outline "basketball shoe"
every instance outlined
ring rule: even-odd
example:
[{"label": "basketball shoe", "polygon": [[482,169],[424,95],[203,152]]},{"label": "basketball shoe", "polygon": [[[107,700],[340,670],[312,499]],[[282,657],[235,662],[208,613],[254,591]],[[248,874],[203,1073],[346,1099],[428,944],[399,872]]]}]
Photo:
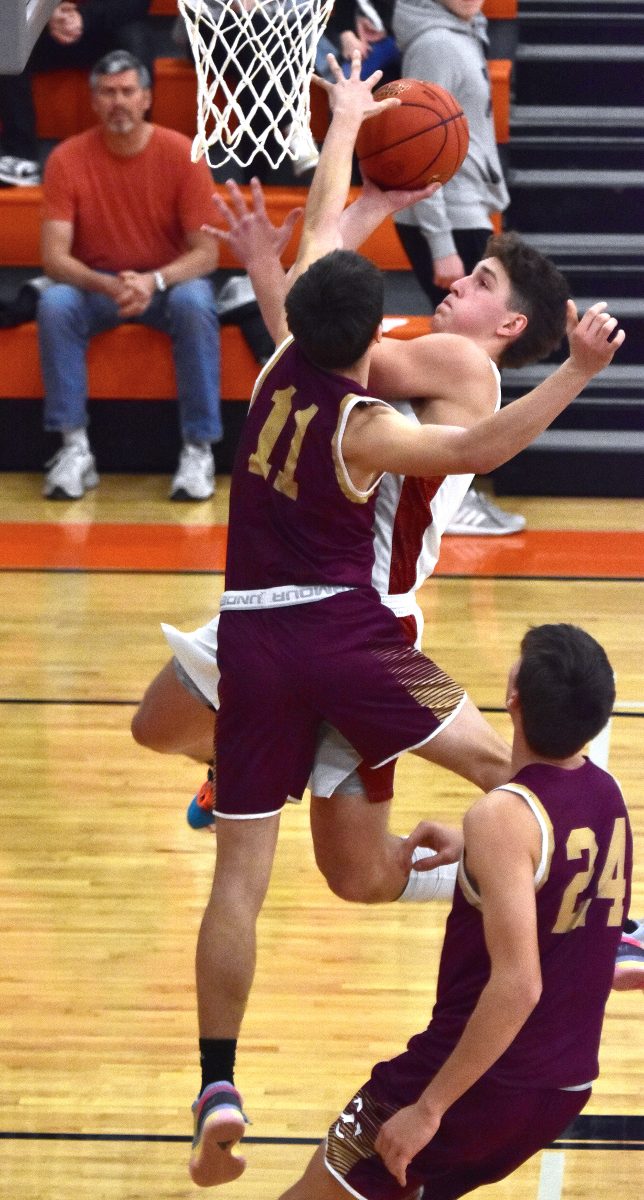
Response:
[{"label": "basketball shoe", "polygon": [[201,501],[209,498],[215,493],[215,471],[213,455],[209,445],[189,443],[185,443],[182,449],[177,469],[172,481],[169,498],[176,501]]},{"label": "basketball shoe", "polygon": [[0,160],[0,182],[9,186],[26,187],[34,187],[39,185],[41,181],[41,172],[39,162],[10,155],[1,155]]},{"label": "basketball shoe", "polygon": [[613,982],[613,990],[644,990],[644,921],[632,921],[628,923],[635,928],[623,933],[617,953]]},{"label": "basketball shoe", "polygon": [[526,520],[522,515],[509,513],[492,503],[487,497],[471,487],[466,494],[459,508],[445,529],[445,534],[452,535],[501,536],[520,532],[525,528]]},{"label": "basketball shoe", "polygon": [[207,778],[189,804],[186,815],[188,824],[194,829],[200,829],[212,826],[215,820],[214,810],[214,777],[212,769],[209,769]]},{"label": "basketball shoe", "polygon": [[43,488],[43,496],[53,500],[74,500],[82,498],[86,490],[96,487],[100,481],[96,470],[94,457],[85,441],[71,441],[62,446],[58,452],[46,463],[47,472]]},{"label": "basketball shoe", "polygon": [[247,1121],[242,1110],[242,1099],[238,1091],[230,1082],[222,1081],[208,1085],[192,1106],[194,1118],[194,1134],[189,1165],[189,1173],[194,1183],[201,1187],[209,1187],[232,1181],[243,1173],[246,1163],[244,1157],[232,1155],[231,1150],[243,1136]]}]

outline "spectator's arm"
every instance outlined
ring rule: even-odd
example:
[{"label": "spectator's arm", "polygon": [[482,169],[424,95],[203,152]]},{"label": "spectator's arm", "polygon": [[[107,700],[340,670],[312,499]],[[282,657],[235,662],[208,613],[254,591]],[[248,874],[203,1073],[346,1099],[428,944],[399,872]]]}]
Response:
[{"label": "spectator's arm", "polygon": [[122,287],[120,281],[112,275],[89,267],[72,254],[74,228],[72,222],[60,220],[45,220],[42,225],[41,236],[41,259],[44,272],[56,282],[69,284],[88,291],[97,292],[117,297]]}]

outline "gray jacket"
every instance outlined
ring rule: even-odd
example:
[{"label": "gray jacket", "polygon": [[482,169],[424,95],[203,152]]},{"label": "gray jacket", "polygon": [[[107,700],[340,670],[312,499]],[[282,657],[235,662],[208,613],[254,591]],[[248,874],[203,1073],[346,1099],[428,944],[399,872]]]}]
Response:
[{"label": "gray jacket", "polygon": [[421,202],[396,214],[396,222],[419,226],[426,236],[433,259],[443,258],[456,252],[451,229],[492,228],[490,215],[507,207],[509,200],[496,144],[486,59],[487,41],[485,16],[479,15],[469,21],[459,19],[435,0],[396,0],[392,28],[402,54],[402,73],[404,77],[421,79],[438,83],[449,91],[458,99],[468,120],[470,137],[468,155],[455,177],[442,187],[435,197]]}]

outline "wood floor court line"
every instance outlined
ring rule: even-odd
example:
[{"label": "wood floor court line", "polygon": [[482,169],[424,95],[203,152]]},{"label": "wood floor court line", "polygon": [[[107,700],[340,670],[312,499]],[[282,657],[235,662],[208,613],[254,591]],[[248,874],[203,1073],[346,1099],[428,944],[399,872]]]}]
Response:
[{"label": "wood floor court line", "polygon": [[[122,523],[12,522],[0,525],[0,569],[170,571],[222,572],[225,564],[227,534],[226,525],[194,525]],[[441,558],[434,574],[441,576],[640,579],[644,577],[644,531],[613,531],[529,530],[520,534],[502,537],[446,537],[441,544]]]}]

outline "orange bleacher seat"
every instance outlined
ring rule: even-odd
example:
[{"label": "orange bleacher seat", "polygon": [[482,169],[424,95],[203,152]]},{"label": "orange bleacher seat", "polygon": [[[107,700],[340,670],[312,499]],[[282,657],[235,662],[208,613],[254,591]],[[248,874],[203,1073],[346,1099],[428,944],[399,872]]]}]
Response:
[{"label": "orange bleacher seat", "polygon": [[[79,70],[41,72],[34,76],[34,94],[38,133],[41,138],[59,140],[87,128],[94,123],[86,72]],[[158,123],[176,129],[192,138],[196,130],[197,85],[195,72],[191,64],[183,59],[161,57],[156,60],[152,112],[152,119]],[[509,141],[510,84],[512,61],[499,59],[488,62],[497,142]],[[324,90],[311,85],[311,125],[315,138],[320,142],[324,137],[329,121],[328,102]]]},{"label": "orange bleacher seat", "polygon": [[[136,325],[124,325],[91,339],[88,354],[88,392],[91,399],[142,400],[172,399],[175,395],[175,380],[169,337],[155,330]],[[14,328],[0,330],[0,358],[4,365],[0,385],[0,396],[18,399],[38,399],[44,394],[39,362],[36,325],[31,322]],[[248,400],[260,368],[238,328],[226,325],[221,331],[221,394],[224,401]],[[406,339],[430,332],[431,322],[428,317],[405,316],[386,319],[396,324],[387,332],[393,337]]]},{"label": "orange bleacher seat", "polygon": [[176,0],[152,0],[149,11],[150,15],[155,16],[177,16],[177,7]]},{"label": "orange bleacher seat", "polygon": [[516,19],[518,15],[518,0],[485,0],[482,11],[488,19]]}]

